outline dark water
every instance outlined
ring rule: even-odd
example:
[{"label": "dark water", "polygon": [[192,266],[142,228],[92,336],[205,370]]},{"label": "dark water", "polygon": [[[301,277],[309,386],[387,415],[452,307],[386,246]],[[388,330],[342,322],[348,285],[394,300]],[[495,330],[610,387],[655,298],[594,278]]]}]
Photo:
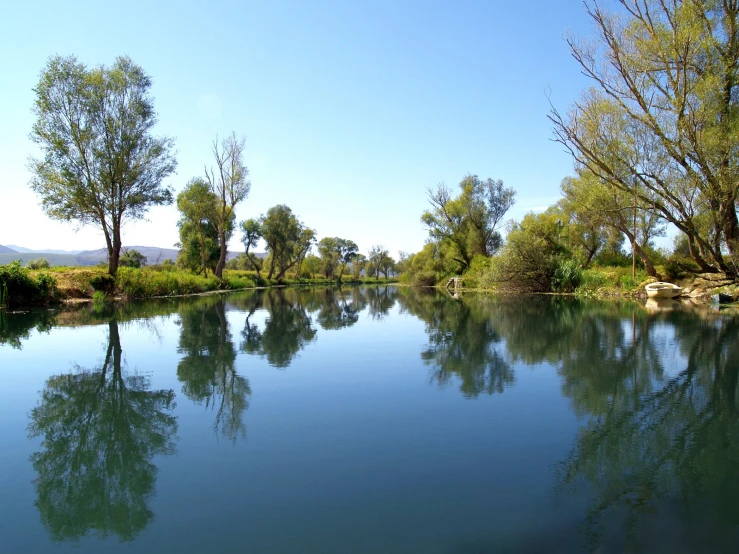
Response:
[{"label": "dark water", "polygon": [[466,297],[461,300],[395,287],[334,290],[278,290],[126,306],[105,312],[0,314],[0,551],[9,552],[281,553],[736,552],[739,548],[739,319],[708,311],[649,311],[636,304],[583,302],[575,299]]}]

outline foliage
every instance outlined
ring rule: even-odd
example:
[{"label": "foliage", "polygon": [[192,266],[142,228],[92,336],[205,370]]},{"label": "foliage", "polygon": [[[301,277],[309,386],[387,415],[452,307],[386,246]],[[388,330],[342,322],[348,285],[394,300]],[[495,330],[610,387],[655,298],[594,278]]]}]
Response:
[{"label": "foliage", "polygon": [[152,81],[142,69],[126,57],[118,57],[111,67],[88,68],[73,57],[56,56],[49,59],[34,90],[36,94],[34,113],[36,117],[31,136],[41,149],[43,158],[30,161],[31,188],[40,196],[42,207],[49,216],[55,219],[96,225],[102,230],[106,241],[109,273],[116,275],[121,249],[121,227],[127,220],[142,219],[150,206],[170,204],[173,196],[169,189],[162,186],[162,181],[175,171],[172,139],[155,137],[150,133],[157,120],[149,90]]},{"label": "foliage", "polygon": [[736,275],[736,270],[725,259],[723,249],[733,252],[739,233],[736,203],[739,196],[739,170],[737,121],[739,96],[735,94],[739,61],[739,5],[735,2],[660,2],[656,0],[619,0],[623,14],[608,14],[595,2],[586,2],[586,8],[598,32],[594,40],[579,42],[570,38],[568,42],[573,56],[594,87],[587,90],[565,116],[553,109],[550,114],[556,139],[571,152],[578,170],[587,170],[601,182],[646,206],[653,213],[676,226],[688,238],[691,257],[703,271],[720,270]]},{"label": "foliage", "polygon": [[152,268],[135,269],[131,268],[121,268],[117,280],[117,289],[130,298],[143,298],[159,296],[190,294],[227,289],[238,289],[251,287],[255,285],[250,278],[237,274],[230,276],[227,272],[222,280],[215,277],[204,277],[185,271],[159,271]]},{"label": "foliage", "polygon": [[250,191],[251,184],[248,178],[248,170],[243,160],[243,154],[245,143],[245,138],[238,138],[234,132],[233,134],[219,142],[217,137],[212,144],[212,152],[217,166],[205,169],[205,180],[211,192],[216,197],[216,208],[211,221],[217,232],[219,247],[219,256],[215,271],[216,277],[222,278],[226,260],[228,242],[233,232],[234,210],[236,205],[246,199]]},{"label": "foliage", "polygon": [[0,267],[0,286],[3,290],[7,306],[26,306],[47,304],[54,299],[56,292],[56,279],[48,273],[41,273],[32,277],[27,268],[22,267],[20,261],[15,261]]},{"label": "foliage", "polygon": [[[196,178],[191,180],[177,197],[177,207],[180,213],[178,224],[180,240],[180,252],[178,256],[178,265],[202,273],[206,277],[209,269],[215,273],[216,266],[220,257],[220,249],[217,224],[218,218],[218,198],[211,190],[209,186],[204,180]],[[225,222],[227,234],[232,233],[233,215],[231,219]]]},{"label": "foliage", "polygon": [[422,215],[421,220],[427,228],[431,239],[453,249],[452,258],[459,263],[461,269],[466,270],[475,255],[489,256],[495,253],[503,242],[497,228],[504,216],[513,204],[515,199],[515,191],[510,188],[504,188],[502,181],[489,179],[482,181],[475,175],[468,175],[459,184],[461,194],[455,198],[452,191],[441,183],[436,190],[428,190],[429,201],[432,207]]},{"label": "foliage", "polygon": [[566,293],[572,293],[580,285],[582,278],[582,273],[580,268],[575,260],[560,259],[555,269],[552,279],[551,288],[553,292]]},{"label": "foliage", "polygon": [[27,264],[28,269],[35,270],[47,269],[51,266],[47,258],[42,257],[29,261]]},{"label": "foliage", "polygon": [[496,283],[500,289],[536,292],[552,292],[555,275],[563,259],[569,256],[569,251],[560,243],[560,227],[557,223],[557,217],[547,212],[539,214],[528,213],[521,223],[512,225],[507,237],[507,242],[501,254],[492,267],[490,280]]},{"label": "foliage", "polygon": [[249,219],[241,223],[241,227],[243,232],[241,240],[245,247],[245,257],[244,261],[250,265],[256,272],[259,277],[263,265],[263,260],[255,256],[250,250],[257,247],[258,243],[262,236],[261,222],[254,219]]},{"label": "foliage", "polygon": [[326,277],[331,279],[335,278],[340,281],[347,266],[355,259],[358,254],[358,246],[353,241],[337,237],[325,237],[318,242],[318,251],[320,255]]},{"label": "foliage", "polygon": [[261,235],[267,245],[267,250],[270,255],[267,279],[271,279],[277,269],[276,279],[279,280],[285,277],[286,272],[301,261],[309,251],[314,241],[315,232],[304,225],[287,205],[278,205],[271,208],[260,219]]},{"label": "foliage", "polygon": [[122,267],[136,268],[140,268],[146,265],[147,261],[146,257],[138,251],[134,249],[127,249],[121,257],[119,262]]}]

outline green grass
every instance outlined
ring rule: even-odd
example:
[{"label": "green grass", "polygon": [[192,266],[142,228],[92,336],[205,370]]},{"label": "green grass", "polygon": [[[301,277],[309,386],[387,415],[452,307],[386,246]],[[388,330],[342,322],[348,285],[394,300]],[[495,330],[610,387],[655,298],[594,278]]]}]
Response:
[{"label": "green grass", "polygon": [[648,280],[648,276],[644,270],[637,270],[636,279],[632,275],[632,268],[628,267],[595,267],[582,271],[582,278],[580,284],[575,290],[576,294],[588,296],[629,295],[633,295],[642,292],[644,284]]}]

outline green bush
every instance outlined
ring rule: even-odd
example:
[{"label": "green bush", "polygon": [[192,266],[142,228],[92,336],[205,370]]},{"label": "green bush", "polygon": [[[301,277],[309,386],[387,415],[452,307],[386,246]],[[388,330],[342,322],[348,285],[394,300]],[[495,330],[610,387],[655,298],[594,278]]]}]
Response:
[{"label": "green bush", "polygon": [[6,292],[8,306],[39,305],[46,304],[52,300],[56,292],[56,279],[46,272],[34,277],[30,276],[28,269],[21,266],[20,260],[16,260],[5,266],[0,266],[0,287]]},{"label": "green bush", "polygon": [[27,264],[28,269],[34,270],[49,269],[50,265],[49,261],[45,258],[42,257],[37,259],[29,261]]},{"label": "green bush", "polygon": [[419,271],[415,276],[413,282],[412,281],[413,286],[422,287],[432,287],[436,285],[437,279],[436,273],[431,271]]},{"label": "green bush", "polygon": [[551,280],[551,287],[553,292],[568,293],[572,293],[580,284],[582,280],[582,272],[576,260],[560,259],[557,264]]},{"label": "green bush", "polygon": [[105,293],[109,293],[114,291],[116,282],[113,277],[106,273],[107,274],[98,274],[94,276],[90,279],[90,284],[95,291],[100,291]]}]

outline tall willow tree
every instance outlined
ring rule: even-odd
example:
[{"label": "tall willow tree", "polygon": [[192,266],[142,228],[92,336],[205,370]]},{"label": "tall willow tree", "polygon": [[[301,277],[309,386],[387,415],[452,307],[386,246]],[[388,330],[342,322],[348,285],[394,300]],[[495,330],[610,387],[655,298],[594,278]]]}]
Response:
[{"label": "tall willow tree", "polygon": [[585,168],[607,184],[650,206],[653,211],[687,235],[691,255],[703,271],[723,270],[737,276],[737,267],[727,261],[722,252],[739,255],[739,222],[736,209],[739,188],[739,0],[618,0],[622,14],[608,14],[593,0],[588,0],[585,5],[598,33],[593,41],[568,40],[572,55],[593,85],[564,115],[553,109],[550,115],[556,139],[572,153],[578,170]]},{"label": "tall willow tree", "polygon": [[122,246],[121,231],[124,222],[143,218],[149,206],[171,204],[172,192],[161,183],[176,169],[172,138],[155,137],[150,133],[157,120],[149,90],[151,81],[144,71],[127,57],[118,57],[111,67],[88,68],[74,57],[55,56],[49,59],[34,90],[36,97],[33,111],[36,117],[30,137],[41,148],[42,158],[30,160],[29,167],[33,176],[29,186],[40,196],[42,207],[51,218],[94,225],[101,229],[106,241],[109,274],[116,275]]},{"label": "tall willow tree", "polygon": [[212,151],[216,165],[205,169],[205,179],[211,191],[217,197],[217,207],[213,221],[217,231],[220,249],[218,261],[214,273],[220,279],[226,262],[228,242],[233,232],[234,210],[236,205],[246,199],[250,191],[251,184],[248,178],[248,170],[243,160],[243,152],[246,138],[240,138],[233,134],[220,141],[216,138],[212,145]]}]

